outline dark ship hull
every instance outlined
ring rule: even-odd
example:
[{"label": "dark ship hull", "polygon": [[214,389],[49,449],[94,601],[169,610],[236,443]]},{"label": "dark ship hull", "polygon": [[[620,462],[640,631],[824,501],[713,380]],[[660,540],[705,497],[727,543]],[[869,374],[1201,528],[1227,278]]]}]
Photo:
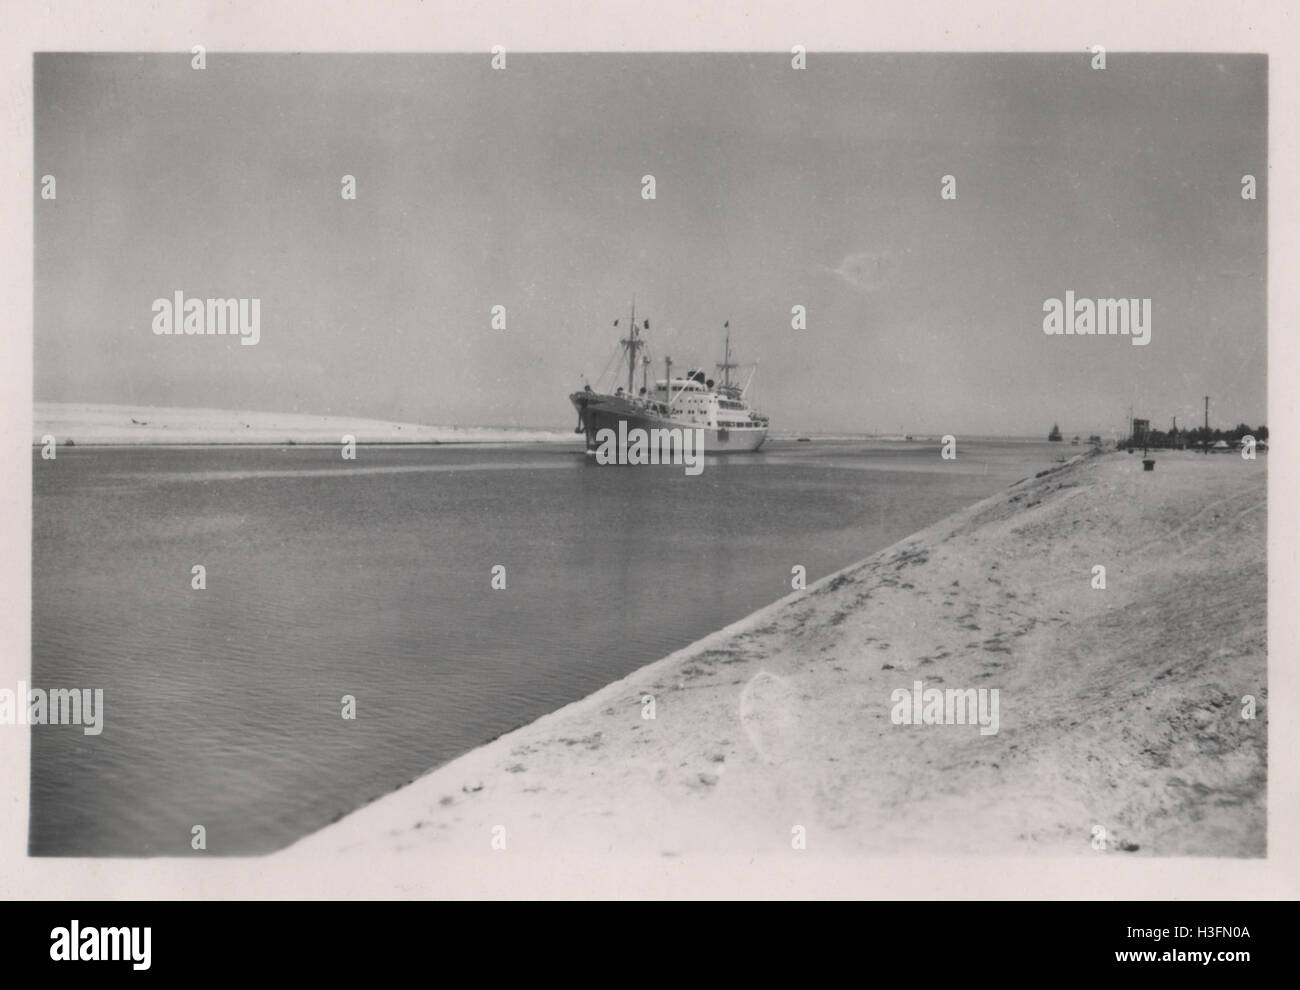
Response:
[{"label": "dark ship hull", "polygon": [[587,449],[592,452],[599,444],[597,434],[604,429],[611,429],[616,436],[620,435],[620,421],[627,423],[625,430],[639,429],[644,430],[703,430],[706,452],[711,454],[735,452],[739,453],[757,451],[766,440],[768,429],[766,424],[747,425],[737,428],[715,428],[683,416],[674,416],[656,412],[647,404],[629,400],[625,396],[583,391],[571,393],[570,399],[579,415],[579,423],[575,432],[585,432]]}]

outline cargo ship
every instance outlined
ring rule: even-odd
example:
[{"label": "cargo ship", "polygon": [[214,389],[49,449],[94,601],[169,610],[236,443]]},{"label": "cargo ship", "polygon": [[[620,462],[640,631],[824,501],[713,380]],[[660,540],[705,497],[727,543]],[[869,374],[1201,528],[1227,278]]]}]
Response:
[{"label": "cargo ship", "polygon": [[[575,432],[585,433],[588,454],[600,444],[596,434],[607,428],[620,435],[620,421],[626,422],[625,430],[703,429],[706,453],[755,452],[765,442],[769,430],[769,419],[748,403],[746,397],[757,366],[742,366],[732,360],[729,321],[723,325],[726,332],[723,361],[715,366],[721,378],[715,380],[702,369],[690,367],[684,375],[673,377],[671,358],[664,357],[664,378],[649,380],[652,362],[644,334],[650,329],[649,320],[638,323],[633,303],[628,335],[620,339],[619,370],[626,361],[626,385],[619,384],[613,392],[594,389],[589,384],[569,397],[579,416]],[[742,384],[732,376],[743,367],[750,367],[748,378]],[[635,385],[638,371],[641,376],[640,389]]]}]

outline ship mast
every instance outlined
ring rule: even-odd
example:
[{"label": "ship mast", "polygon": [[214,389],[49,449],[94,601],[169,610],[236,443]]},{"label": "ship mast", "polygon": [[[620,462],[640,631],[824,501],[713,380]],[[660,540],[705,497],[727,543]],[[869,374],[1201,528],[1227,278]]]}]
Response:
[{"label": "ship mast", "polygon": [[727,330],[724,355],[724,362],[715,366],[720,370],[722,370],[724,375],[723,387],[726,389],[730,387],[730,370],[739,366],[730,361],[729,330],[729,320],[724,323],[724,326]]},{"label": "ship mast", "polygon": [[[626,347],[628,355],[628,381],[627,392],[629,396],[633,395],[637,353],[646,345],[640,337],[640,329],[636,323],[635,312],[635,301],[633,297],[631,312],[631,329],[628,337],[620,341]],[[645,328],[648,329],[648,321],[647,319]]]}]

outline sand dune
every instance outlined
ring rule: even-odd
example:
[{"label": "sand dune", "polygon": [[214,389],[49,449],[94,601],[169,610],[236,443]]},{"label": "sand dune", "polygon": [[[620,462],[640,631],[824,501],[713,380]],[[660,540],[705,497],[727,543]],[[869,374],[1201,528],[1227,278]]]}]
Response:
[{"label": "sand dune", "polygon": [[[809,849],[832,854],[1046,853],[1085,856],[1261,856],[1266,851],[1265,459],[1161,453],[1154,474],[1123,452],[1086,456],[1019,484],[560,710],[463,756],[277,854],[306,863],[321,855],[405,861],[413,881],[437,877],[440,866],[490,854],[495,833],[516,856],[657,856],[788,851],[802,828]],[[891,692],[919,681],[942,688],[999,688],[1001,725],[992,736],[971,725],[901,725],[891,722]],[[1094,564],[1106,567],[1106,590],[1091,588]],[[1257,698],[1258,718],[1241,717],[1245,695]],[[655,700],[655,719],[643,718],[648,695]],[[1093,848],[1098,826],[1105,829],[1105,848]]]},{"label": "sand dune", "polygon": [[358,443],[450,443],[575,442],[571,433],[501,428],[427,426],[348,417],[167,407],[145,407],[37,402],[34,409],[33,442],[39,443],[47,433],[61,443],[100,445],[230,444],[339,443],[344,435],[353,435]]}]

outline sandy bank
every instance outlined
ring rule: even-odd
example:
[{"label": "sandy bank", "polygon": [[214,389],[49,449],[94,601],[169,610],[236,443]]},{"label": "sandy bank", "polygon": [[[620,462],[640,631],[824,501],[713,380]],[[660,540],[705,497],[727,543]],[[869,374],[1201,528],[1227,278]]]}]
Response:
[{"label": "sandy bank", "polygon": [[33,443],[40,443],[43,436],[52,434],[58,442],[92,445],[247,444],[339,444],[344,435],[352,435],[358,443],[451,443],[576,442],[573,434],[519,429],[427,426],[347,417],[167,407],[145,407],[37,402],[34,409]]},{"label": "sandy bank", "polygon": [[[336,855],[362,866],[368,856],[403,858],[418,878],[473,856],[644,856],[789,851],[796,826],[803,828],[809,852],[838,854],[1061,853],[1083,856],[1259,856],[1265,852],[1266,663],[1265,459],[1167,452],[1154,473],[1143,473],[1139,455],[1091,456],[1015,486],[544,718],[482,746],[277,854],[302,863]],[[891,722],[892,692],[920,680],[926,687],[999,689],[999,729],[988,736],[973,725],[898,725]],[[1257,698],[1258,719],[1241,718],[1243,695]],[[1092,588],[1094,565],[1106,567],[1106,590]],[[1106,829],[1106,851],[1091,846],[1097,825]],[[491,852],[494,832],[505,837],[506,853]],[[645,696],[654,697],[654,719],[643,718]]]}]

